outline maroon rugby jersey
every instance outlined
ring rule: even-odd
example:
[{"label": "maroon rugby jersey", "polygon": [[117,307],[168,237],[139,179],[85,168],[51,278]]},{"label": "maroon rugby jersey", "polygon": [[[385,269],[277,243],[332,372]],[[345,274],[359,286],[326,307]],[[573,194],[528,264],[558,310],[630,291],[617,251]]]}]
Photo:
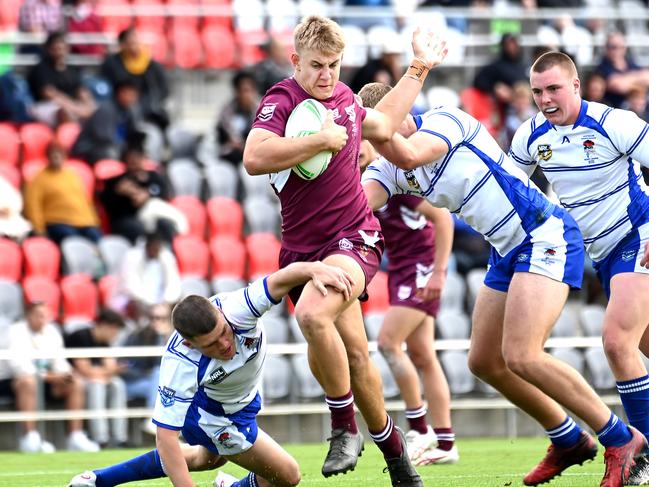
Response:
[{"label": "maroon rugby jersey", "polygon": [[[282,218],[282,246],[288,250],[301,253],[309,253],[362,229],[368,231],[379,231],[380,227],[369,206],[361,185],[358,161],[361,137],[361,125],[367,111],[358,104],[351,89],[342,82],[338,82],[331,97],[325,100],[318,100],[328,109],[334,111],[334,122],[345,127],[349,138],[344,148],[334,155],[326,171],[315,180],[309,181],[302,179],[289,169],[270,177],[274,188],[280,197]],[[263,128],[283,137],[287,120],[295,106],[307,98],[313,98],[292,78],[288,78],[270,88],[259,105],[253,128]]]},{"label": "maroon rugby jersey", "polygon": [[416,196],[401,194],[397,194],[390,198],[387,205],[376,213],[381,225],[389,261],[388,271],[393,271],[419,263],[424,264],[431,264],[434,258],[435,238],[434,226],[422,215],[414,210],[424,198]]}]

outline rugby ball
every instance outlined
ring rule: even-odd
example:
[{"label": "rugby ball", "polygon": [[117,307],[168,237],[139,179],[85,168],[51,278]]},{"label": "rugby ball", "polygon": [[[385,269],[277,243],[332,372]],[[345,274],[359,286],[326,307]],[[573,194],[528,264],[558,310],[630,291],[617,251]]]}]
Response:
[{"label": "rugby ball", "polygon": [[[327,114],[327,109],[318,101],[314,99],[306,99],[297,105],[291,113],[287,121],[285,132],[285,137],[303,137],[317,133],[321,130]],[[327,168],[333,154],[331,151],[322,151],[308,159],[297,164],[292,169],[300,178],[307,180],[313,180],[322,174]]]}]

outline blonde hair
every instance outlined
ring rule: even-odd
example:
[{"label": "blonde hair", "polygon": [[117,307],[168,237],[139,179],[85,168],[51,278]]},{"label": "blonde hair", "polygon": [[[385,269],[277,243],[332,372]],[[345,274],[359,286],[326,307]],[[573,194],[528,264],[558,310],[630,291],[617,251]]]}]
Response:
[{"label": "blonde hair", "polygon": [[297,53],[300,54],[305,50],[312,50],[326,54],[338,54],[343,52],[345,48],[345,41],[343,32],[340,26],[332,20],[321,16],[312,15],[305,18],[294,28],[294,46]]},{"label": "blonde hair", "polygon": [[364,107],[373,108],[377,105],[380,100],[392,89],[389,85],[382,83],[375,82],[364,85],[358,94],[361,97]]},{"label": "blonde hair", "polygon": [[537,58],[531,68],[531,72],[542,73],[550,69],[555,66],[559,66],[571,75],[570,76],[575,78],[578,77],[577,69],[572,59],[566,54],[556,51],[551,51],[543,54]]}]

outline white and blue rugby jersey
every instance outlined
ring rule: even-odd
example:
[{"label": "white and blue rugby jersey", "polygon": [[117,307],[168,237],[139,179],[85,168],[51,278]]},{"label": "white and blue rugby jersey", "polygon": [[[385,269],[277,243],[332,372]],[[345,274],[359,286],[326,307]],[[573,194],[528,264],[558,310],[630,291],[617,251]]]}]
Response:
[{"label": "white and blue rugby jersey", "polygon": [[626,234],[649,220],[649,191],[642,178],[638,162],[649,168],[649,126],[632,112],[611,108],[602,104],[583,101],[577,121],[573,126],[555,126],[549,123],[541,113],[527,121],[518,129],[513,139],[510,152],[513,161],[530,176],[537,165],[541,168],[561,203],[577,222],[584,236],[587,251],[593,260],[598,261],[607,256]]},{"label": "white and blue rugby jersey", "polygon": [[217,416],[235,413],[251,402],[257,394],[266,354],[266,341],[262,327],[258,320],[273,304],[277,304],[268,291],[266,277],[255,281],[247,287],[233,292],[221,293],[210,298],[211,302],[220,309],[235,333],[236,354],[230,361],[209,358],[183,344],[183,338],[175,331],[169,339],[161,363],[158,393],[152,421],[161,426],[173,429],[182,429],[190,405],[194,402],[199,410]]},{"label": "white and blue rugby jersey", "polygon": [[383,158],[371,163],[363,175],[364,180],[373,179],[381,183],[390,195],[405,193],[423,196],[435,206],[447,208],[484,236],[500,255],[504,256],[550,216],[555,207],[529,179],[526,174],[513,164],[482,124],[468,114],[456,108],[437,107],[416,118],[418,130],[435,135],[447,143],[449,150],[446,155],[425,165],[405,172]]}]

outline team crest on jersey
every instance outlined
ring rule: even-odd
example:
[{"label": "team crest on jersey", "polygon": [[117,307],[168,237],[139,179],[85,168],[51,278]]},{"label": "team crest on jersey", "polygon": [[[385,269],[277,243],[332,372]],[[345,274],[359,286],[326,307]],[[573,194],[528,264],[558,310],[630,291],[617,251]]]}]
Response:
[{"label": "team crest on jersey", "polygon": [[352,103],[352,104],[344,108],[345,111],[349,119],[354,124],[356,120],[355,103]]},{"label": "team crest on jersey", "polygon": [[598,159],[595,155],[595,143],[592,139],[587,139],[583,141],[583,147],[585,159],[589,164],[593,162]]},{"label": "team crest on jersey", "polygon": [[165,386],[159,391],[161,402],[164,407],[169,407],[173,405],[175,401],[175,393],[176,391],[170,388]]},{"label": "team crest on jersey", "polygon": [[419,191],[421,188],[412,170],[408,170],[403,172],[406,179],[408,186],[413,189],[417,191]]},{"label": "team crest on jersey", "polygon": [[219,430],[216,434],[217,440],[220,445],[227,449],[231,448],[235,446],[234,440],[228,431]]},{"label": "team crest on jersey", "polygon": [[259,337],[245,337],[244,340],[243,344],[246,348],[250,349],[254,349],[258,347]]},{"label": "team crest on jersey", "polygon": [[259,120],[264,122],[268,121],[273,117],[275,109],[276,109],[277,105],[277,103],[266,103],[262,108],[258,116]]},{"label": "team crest on jersey", "polygon": [[540,159],[545,161],[549,160],[552,156],[552,150],[550,145],[548,144],[539,144],[537,148],[539,157]]},{"label": "team crest on jersey", "polygon": [[351,241],[346,238],[342,238],[339,242],[339,249],[342,250],[348,251],[353,249],[354,245]]},{"label": "team crest on jersey", "polygon": [[623,252],[622,251],[621,257],[622,261],[627,262],[631,261],[635,259],[637,255],[637,250],[628,250]]},{"label": "team crest on jersey", "polygon": [[217,384],[224,380],[227,376],[228,375],[224,368],[220,366],[210,374],[209,378],[209,382],[213,384]]}]

